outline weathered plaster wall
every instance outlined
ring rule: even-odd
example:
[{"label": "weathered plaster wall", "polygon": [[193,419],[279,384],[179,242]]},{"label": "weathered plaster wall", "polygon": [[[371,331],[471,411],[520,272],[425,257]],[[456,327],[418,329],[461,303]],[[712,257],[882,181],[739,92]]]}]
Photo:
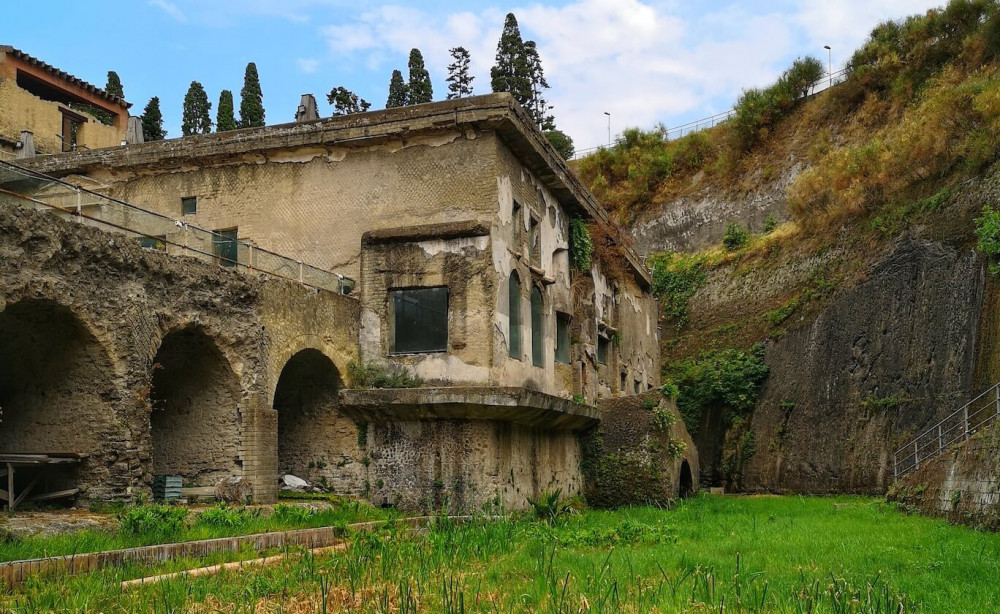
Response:
[{"label": "weathered plaster wall", "polygon": [[[94,170],[90,176],[109,185],[109,195],[210,230],[238,228],[240,238],[269,250],[301,258],[304,262],[356,278],[360,272],[361,235],[366,231],[471,218],[485,219],[492,214],[495,186],[493,137],[487,134],[454,132],[447,132],[434,139],[420,139],[405,143],[397,141],[366,147],[313,147],[266,155],[233,156],[206,163],[166,169],[134,171],[127,169]],[[181,197],[198,197],[197,214],[182,216]]]}]

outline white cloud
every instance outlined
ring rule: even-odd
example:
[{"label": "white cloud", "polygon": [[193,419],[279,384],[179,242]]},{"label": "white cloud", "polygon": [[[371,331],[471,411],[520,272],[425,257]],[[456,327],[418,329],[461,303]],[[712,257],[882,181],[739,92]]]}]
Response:
[{"label": "white cloud", "polygon": [[185,22],[187,19],[183,11],[175,4],[167,0],[149,0],[149,5],[160,9],[172,18],[180,22]]},{"label": "white cloud", "polygon": [[[551,89],[547,94],[560,128],[571,135],[580,149],[607,141],[607,112],[611,112],[613,133],[632,125],[648,127],[661,120],[669,125],[727,110],[744,88],[769,84],[794,57],[808,53],[820,56],[826,43],[843,54],[859,46],[877,22],[920,12],[937,3],[932,0],[798,0],[782,3],[700,3],[696,6],[653,0],[578,0],[556,7],[533,4],[515,9],[524,38],[536,40]],[[346,55],[372,70],[404,69],[409,48],[420,47],[438,89],[443,87],[449,47],[463,45],[471,51],[476,93],[489,92],[489,72],[505,14],[495,9],[472,12],[435,13],[388,3],[363,12],[351,21],[321,29],[331,53],[339,59]]]},{"label": "white cloud", "polygon": [[312,58],[298,58],[296,63],[300,71],[304,73],[309,74],[316,72],[320,64],[319,60]]}]

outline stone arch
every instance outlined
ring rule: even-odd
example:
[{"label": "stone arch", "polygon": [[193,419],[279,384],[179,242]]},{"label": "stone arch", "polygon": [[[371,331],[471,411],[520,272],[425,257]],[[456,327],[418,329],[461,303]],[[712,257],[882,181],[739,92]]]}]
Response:
[{"label": "stone arch", "polygon": [[242,475],[240,407],[241,391],[240,383],[229,362],[214,340],[201,327],[190,326],[169,332],[162,340],[152,365],[150,399],[152,407],[150,422],[153,475],[181,475],[185,486],[213,486],[223,478]]},{"label": "stone arch", "polygon": [[7,306],[0,314],[0,453],[75,453],[89,455],[80,466],[51,474],[49,484],[52,489],[79,487],[87,495],[97,498],[110,498],[109,466],[114,461],[106,455],[123,447],[122,430],[116,417],[115,403],[118,399],[113,361],[110,354],[78,315],[64,305],[48,299],[23,299]]},{"label": "stone arch", "polygon": [[316,475],[325,474],[322,470],[338,462],[334,457],[346,451],[337,449],[336,434],[340,431],[349,438],[357,439],[357,431],[351,420],[341,417],[339,411],[338,391],[343,385],[341,373],[332,360],[318,349],[306,348],[293,355],[285,364],[278,379],[273,398],[273,407],[277,414],[277,458],[279,475],[290,473],[306,479],[313,479]]},{"label": "stone arch", "polygon": [[694,481],[692,471],[689,463],[687,459],[683,459],[680,467],[678,485],[678,494],[680,498],[687,498],[694,493]]}]

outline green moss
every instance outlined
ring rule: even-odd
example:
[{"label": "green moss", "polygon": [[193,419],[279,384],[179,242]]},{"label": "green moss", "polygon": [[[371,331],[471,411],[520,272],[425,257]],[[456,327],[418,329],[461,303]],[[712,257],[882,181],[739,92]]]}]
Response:
[{"label": "green moss", "polygon": [[668,252],[652,255],[649,260],[653,282],[652,292],[659,300],[665,317],[676,319],[680,326],[688,322],[688,302],[694,294],[706,281],[705,257],[701,256],[689,256]]}]

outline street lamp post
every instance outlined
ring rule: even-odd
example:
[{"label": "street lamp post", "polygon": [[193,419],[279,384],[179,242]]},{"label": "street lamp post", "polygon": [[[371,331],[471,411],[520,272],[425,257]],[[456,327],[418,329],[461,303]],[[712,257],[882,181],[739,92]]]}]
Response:
[{"label": "street lamp post", "polygon": [[824,48],[828,51],[828,66],[829,86],[832,87],[832,51],[831,46],[825,44]]},{"label": "street lamp post", "polygon": [[610,112],[604,112],[604,113],[608,118],[608,145],[610,148],[611,144],[611,116]]}]

